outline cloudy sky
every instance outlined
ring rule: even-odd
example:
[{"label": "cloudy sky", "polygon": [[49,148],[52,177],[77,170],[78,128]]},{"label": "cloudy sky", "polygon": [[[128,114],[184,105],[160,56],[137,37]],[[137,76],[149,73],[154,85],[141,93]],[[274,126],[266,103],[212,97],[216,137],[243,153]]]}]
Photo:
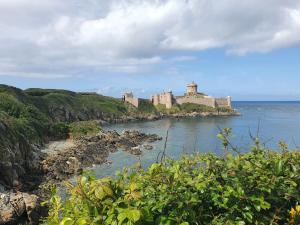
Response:
[{"label": "cloudy sky", "polygon": [[107,95],[120,96],[123,91],[132,90],[139,96],[147,97],[154,92],[172,89],[175,94],[181,94],[185,89],[185,84],[193,80],[198,83],[200,91],[217,96],[232,95],[235,100],[300,100],[300,0],[143,0],[0,0],[0,82],[22,88],[36,87],[69,89],[79,91],[96,91]]}]

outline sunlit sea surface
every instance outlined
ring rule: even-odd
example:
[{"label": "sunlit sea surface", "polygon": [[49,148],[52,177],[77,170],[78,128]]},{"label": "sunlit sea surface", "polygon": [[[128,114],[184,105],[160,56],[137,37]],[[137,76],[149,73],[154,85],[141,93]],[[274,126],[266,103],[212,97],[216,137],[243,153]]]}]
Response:
[{"label": "sunlit sea surface", "polygon": [[[148,133],[155,133],[165,138],[168,128],[169,132],[166,153],[168,157],[175,159],[186,153],[201,152],[212,152],[218,154],[223,154],[221,143],[216,136],[221,128],[233,128],[233,133],[231,139],[232,144],[238,147],[241,152],[249,151],[249,147],[252,143],[250,136],[259,136],[262,144],[275,150],[278,149],[278,142],[283,140],[289,145],[291,149],[296,149],[299,144],[300,147],[300,102],[234,102],[233,107],[242,114],[241,116],[221,117],[193,118],[179,119],[165,119],[157,121],[131,123],[110,125],[104,128],[107,130],[116,130],[120,132],[125,129],[133,129]],[[158,142],[152,143],[154,150],[144,150],[142,155],[139,157],[134,156],[122,151],[119,151],[110,155],[108,160],[113,163],[94,167],[95,175],[99,177],[114,175],[117,170],[120,170],[124,167],[129,167],[139,161],[141,161],[144,168],[157,160],[157,155],[163,148],[164,144],[164,140]]]}]

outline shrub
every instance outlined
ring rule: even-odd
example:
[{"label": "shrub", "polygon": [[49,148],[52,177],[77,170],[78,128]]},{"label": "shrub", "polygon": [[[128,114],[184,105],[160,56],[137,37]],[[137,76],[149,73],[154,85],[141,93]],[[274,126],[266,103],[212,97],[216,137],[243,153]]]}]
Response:
[{"label": "shrub", "polygon": [[[54,194],[49,201],[49,216],[44,220],[44,224],[129,224],[179,224],[183,225],[202,224],[284,224],[295,222],[298,215],[297,203],[300,199],[300,153],[288,151],[281,142],[282,152],[276,152],[264,149],[260,146],[257,138],[255,145],[250,152],[243,154],[232,154],[225,151],[225,157],[209,154],[197,154],[190,156],[184,156],[179,160],[168,160],[164,162],[153,164],[147,171],[138,166],[131,169],[126,169],[115,178],[96,179],[92,176],[85,176],[78,178],[77,185],[67,184],[69,195],[64,202],[58,195]],[[218,135],[226,144],[223,149],[228,150],[227,136],[230,132],[230,128]]]},{"label": "shrub", "polygon": [[70,130],[70,128],[68,124],[61,122],[60,123],[56,123],[51,125],[49,133],[50,138],[51,137],[53,137],[57,139],[64,139],[68,137]]},{"label": "shrub", "polygon": [[149,100],[141,99],[140,98],[138,109],[139,112],[148,113],[154,113],[156,112],[156,108],[155,107]]}]

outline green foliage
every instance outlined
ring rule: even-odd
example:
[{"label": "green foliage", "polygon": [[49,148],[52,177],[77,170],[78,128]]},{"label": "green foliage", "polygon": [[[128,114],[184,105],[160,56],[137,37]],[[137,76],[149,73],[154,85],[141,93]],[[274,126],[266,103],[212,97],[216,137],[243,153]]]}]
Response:
[{"label": "green foliage", "polygon": [[156,109],[154,105],[148,100],[142,99],[140,99],[138,108],[138,112],[149,113],[156,113]]},{"label": "green foliage", "polygon": [[221,112],[233,112],[233,109],[232,109],[228,107],[218,107],[217,106],[216,111]]},{"label": "green foliage", "polygon": [[183,103],[180,107],[182,111],[187,113],[196,112],[214,112],[217,110],[214,108],[209,106],[203,105],[192,103]]},{"label": "green foliage", "polygon": [[[48,203],[49,209],[49,216],[44,220],[44,224],[113,224],[117,225],[126,224],[158,224],[162,225],[169,224],[193,225],[202,224],[288,224],[291,212],[293,215],[294,222],[296,213],[292,210],[300,199],[300,152],[289,152],[281,142],[282,152],[276,152],[262,148],[259,144],[259,140],[255,140],[255,144],[248,153],[234,155],[229,152],[223,157],[212,154],[197,154],[190,156],[184,156],[179,160],[168,160],[159,164],[154,164],[144,171],[140,166],[130,169],[124,169],[123,173],[118,173],[116,178],[105,178],[97,180],[92,176],[78,178],[76,185],[67,184],[69,195],[65,201],[61,200],[58,195],[54,194]],[[226,144],[225,149],[230,150],[228,139],[231,133],[230,128],[220,132],[219,138]]]},{"label": "green foliage", "polygon": [[[0,111],[6,115],[6,120],[10,120],[10,127],[30,142],[35,143],[43,143],[45,139],[52,138],[66,138],[70,130],[68,123],[80,120],[92,120],[102,116],[111,117],[116,117],[124,115],[128,113],[127,107],[119,100],[111,97],[102,96],[95,93],[76,93],[71,91],[51,89],[28,89],[24,91],[20,89],[4,85],[0,85]],[[94,126],[88,123],[80,126],[72,125],[75,136],[83,134],[90,134],[96,130]],[[3,120],[0,117],[0,122]],[[7,144],[10,141],[6,140]]]},{"label": "green foliage", "polygon": [[68,137],[70,131],[70,127],[67,123],[59,122],[60,123],[55,123],[51,125],[49,133],[51,137],[53,137],[57,139],[64,139]]},{"label": "green foliage", "polygon": [[99,132],[100,130],[100,126],[94,121],[81,121],[79,122],[75,122],[70,124],[69,127],[69,131],[71,135],[73,138],[77,138],[81,136],[89,135],[93,135]]},{"label": "green foliage", "polygon": [[180,113],[181,111],[180,105],[174,105],[170,108],[172,109],[167,109],[165,105],[159,104],[156,107],[157,111],[162,112],[160,113],[171,114]]}]

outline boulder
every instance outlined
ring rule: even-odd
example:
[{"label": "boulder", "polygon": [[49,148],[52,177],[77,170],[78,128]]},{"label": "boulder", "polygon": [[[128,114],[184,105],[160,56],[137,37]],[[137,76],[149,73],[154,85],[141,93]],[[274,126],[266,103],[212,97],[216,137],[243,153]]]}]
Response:
[{"label": "boulder", "polygon": [[6,193],[0,194],[0,224],[6,224],[8,223],[13,224],[18,222],[19,220],[24,219],[30,223],[28,224],[37,224],[38,211],[38,197],[34,195],[32,195],[25,193],[19,192],[15,193],[9,192],[10,193]]}]

